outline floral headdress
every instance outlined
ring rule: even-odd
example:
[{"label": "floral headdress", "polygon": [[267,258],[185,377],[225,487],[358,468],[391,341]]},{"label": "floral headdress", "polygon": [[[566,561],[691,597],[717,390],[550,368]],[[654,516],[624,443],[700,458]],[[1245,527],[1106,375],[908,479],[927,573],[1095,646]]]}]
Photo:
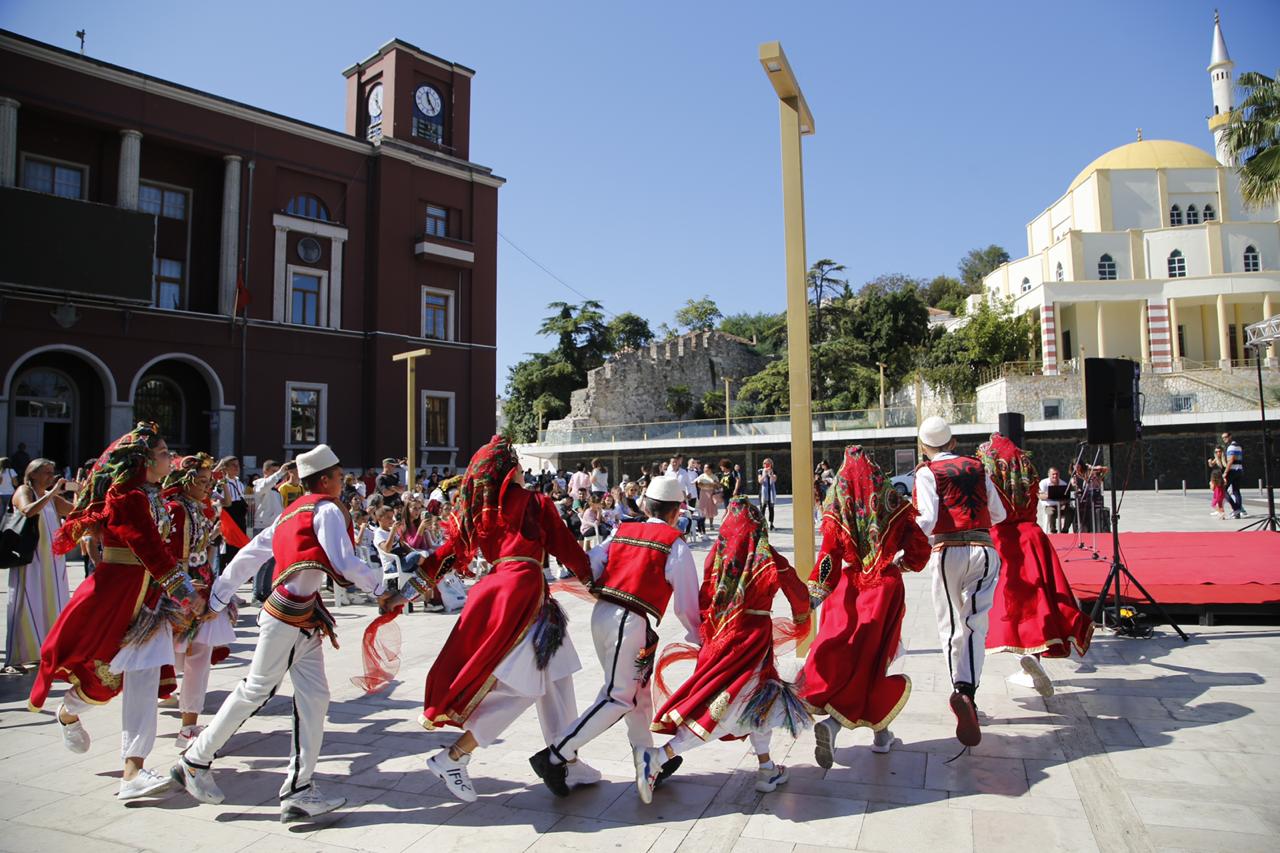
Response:
[{"label": "floral headdress", "polygon": [[1015,510],[1025,510],[1035,501],[1039,479],[1038,474],[1030,459],[1030,454],[1020,448],[1007,437],[997,432],[992,434],[988,441],[979,446],[977,456],[999,490]]},{"label": "floral headdress", "polygon": [[761,564],[772,556],[767,537],[767,527],[762,512],[743,495],[730,500],[726,515],[721,524],[714,550],[712,574],[715,584],[711,606],[712,621],[718,623],[742,605],[749,583]]},{"label": "floral headdress", "polygon": [[96,461],[77,494],[73,507],[56,534],[53,545],[55,553],[64,554],[74,549],[80,539],[104,519],[108,497],[142,485],[145,481],[145,470],[149,462],[150,452],[162,439],[159,427],[153,422],[138,422],[134,429],[122,436],[107,447]]},{"label": "floral headdress", "polygon": [[175,463],[173,468],[164,481],[163,487],[166,492],[173,490],[181,490],[191,483],[201,472],[212,471],[216,462],[208,453],[199,452],[195,454],[183,457]]},{"label": "floral headdress", "polygon": [[477,550],[484,551],[483,544],[501,534],[505,527],[502,515],[502,499],[510,482],[522,475],[517,456],[509,440],[496,435],[473,456],[462,478],[454,516],[463,556],[469,560]]},{"label": "floral headdress", "polygon": [[890,519],[903,507],[905,500],[886,479],[881,470],[859,445],[851,445],[846,448],[843,462],[828,496],[822,524],[823,537],[834,536],[841,541],[846,554],[851,556],[856,553],[864,568],[876,561],[881,537]]}]

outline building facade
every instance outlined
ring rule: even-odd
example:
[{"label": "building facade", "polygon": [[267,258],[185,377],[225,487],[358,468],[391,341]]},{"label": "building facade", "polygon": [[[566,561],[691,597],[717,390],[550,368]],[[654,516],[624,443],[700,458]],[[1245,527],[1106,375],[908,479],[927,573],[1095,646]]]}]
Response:
[{"label": "building facade", "polygon": [[[1081,357],[1127,357],[1143,363],[1143,370],[1160,373],[1199,368],[1230,370],[1250,360],[1244,346],[1244,327],[1280,311],[1280,207],[1248,208],[1241,199],[1238,178],[1223,143],[1223,130],[1233,109],[1232,64],[1216,18],[1209,67],[1214,110],[1208,121],[1218,156],[1179,141],[1141,140],[1108,151],[1083,169],[1061,197],[1027,225],[1028,255],[999,267],[983,281],[990,295],[1014,298],[1017,312],[1034,311],[1040,317],[1042,371],[1051,376],[1075,367]],[[1276,347],[1263,355],[1270,367],[1276,367]]]},{"label": "building facade", "polygon": [[330,130],[0,31],[0,453],[25,443],[27,452],[73,467],[142,417],[158,421],[174,448],[281,458],[327,441],[350,466],[406,452],[406,374],[393,354],[428,347],[431,355],[417,361],[417,456],[424,465],[455,465],[488,439],[494,428],[497,201],[502,179],[469,159],[472,70],[395,39],[346,71],[346,128]]}]

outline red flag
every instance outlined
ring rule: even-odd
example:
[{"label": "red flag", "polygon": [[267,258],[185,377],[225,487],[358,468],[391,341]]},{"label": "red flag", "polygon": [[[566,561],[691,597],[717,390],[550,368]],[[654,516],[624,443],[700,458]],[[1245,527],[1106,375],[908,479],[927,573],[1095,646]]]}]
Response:
[{"label": "red flag", "polygon": [[221,514],[220,525],[224,540],[228,546],[236,548],[243,548],[250,542],[249,538],[232,517],[225,511]]},{"label": "red flag", "polygon": [[241,268],[237,278],[237,285],[235,309],[233,313],[239,314],[242,310],[246,309],[251,300],[251,295],[245,284],[243,270]]}]

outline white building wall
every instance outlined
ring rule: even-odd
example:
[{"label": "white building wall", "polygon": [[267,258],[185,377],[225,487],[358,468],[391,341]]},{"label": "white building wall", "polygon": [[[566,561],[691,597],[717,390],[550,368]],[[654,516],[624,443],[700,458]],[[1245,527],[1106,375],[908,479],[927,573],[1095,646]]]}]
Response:
[{"label": "white building wall", "polygon": [[1056,241],[1065,235],[1073,226],[1071,199],[1070,194],[1058,201],[1050,210],[1051,240]]},{"label": "white building wall", "polygon": [[1144,236],[1146,247],[1149,277],[1153,279],[1168,278],[1168,258],[1174,249],[1180,250],[1185,258],[1186,277],[1201,277],[1210,275],[1209,259],[1204,227],[1183,227],[1148,231]]},{"label": "white building wall", "polygon": [[1034,255],[1046,249],[1051,241],[1050,213],[1046,211],[1033,220],[1029,228],[1029,244],[1028,255]]},{"label": "white building wall", "polygon": [[[1036,255],[1010,262],[1007,266],[1010,295],[1017,297],[1024,293],[1039,287],[1043,280],[1041,255]],[[1022,280],[1025,278],[1029,279],[1029,285],[1027,291],[1023,290]]]},{"label": "white building wall", "polygon": [[1110,174],[1112,209],[1112,227],[1116,230],[1159,228],[1162,223],[1160,212],[1157,171],[1153,170],[1112,170]]},{"label": "white building wall", "polygon": [[1133,264],[1130,255],[1130,241],[1128,233],[1082,233],[1084,269],[1076,271],[1076,280],[1091,280],[1098,279],[1098,265],[1103,253],[1110,254],[1115,263],[1117,280],[1133,279]]},{"label": "white building wall", "polygon": [[1048,279],[1056,282],[1056,266],[1060,263],[1063,269],[1063,280],[1068,281],[1077,280],[1072,268],[1071,245],[1071,240],[1063,239],[1051,246],[1047,253],[1048,259]]},{"label": "white building wall", "polygon": [[1225,175],[1230,213],[1230,218],[1237,221],[1274,222],[1280,218],[1280,205],[1254,209],[1246,206],[1241,197],[1239,187],[1239,177],[1233,169],[1226,169]]},{"label": "white building wall", "polygon": [[1129,358],[1136,361],[1141,360],[1141,304],[1135,300],[1122,302],[1102,302],[1104,313],[1104,333],[1106,344],[1106,356],[1110,358]]},{"label": "white building wall", "polygon": [[1097,173],[1095,173],[1071,193],[1071,202],[1073,210],[1073,226],[1076,230],[1085,231],[1099,231],[1102,227],[1098,217],[1098,184]]},{"label": "white building wall", "polygon": [[1275,270],[1280,268],[1280,223],[1229,223],[1222,226],[1224,249],[1223,266],[1226,273],[1243,273],[1244,249],[1252,244],[1258,251],[1261,270]]}]

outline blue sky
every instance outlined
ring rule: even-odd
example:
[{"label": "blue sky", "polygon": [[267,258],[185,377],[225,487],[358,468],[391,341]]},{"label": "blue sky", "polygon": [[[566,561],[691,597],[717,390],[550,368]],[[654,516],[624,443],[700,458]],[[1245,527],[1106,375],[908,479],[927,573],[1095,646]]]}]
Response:
[{"label": "blue sky", "polygon": [[[687,298],[709,295],[727,312],[783,309],[783,256],[776,100],[755,56],[760,41],[782,40],[816,118],[817,134],[805,141],[808,258],[834,257],[857,283],[884,273],[951,274],[967,249],[996,242],[1017,256],[1025,252],[1025,223],[1062,193],[1076,172],[1100,153],[1136,138],[1170,138],[1212,149],[1204,118],[1212,111],[1208,74],[1213,2],[917,3],[444,3],[226,2],[211,4],[3,0],[0,26],[72,49],[75,29],[88,29],[87,52],[95,57],[326,126],[342,128],[345,111],[343,69],[395,36],[474,69],[472,157],[510,180],[500,195],[500,232],[556,275],[614,312],[636,311],[658,326]],[[550,343],[535,333],[549,301],[580,299],[500,240],[498,389],[505,385],[507,366]],[[1219,0],[1224,31],[1237,71],[1280,68],[1280,4],[1270,0]]]}]

